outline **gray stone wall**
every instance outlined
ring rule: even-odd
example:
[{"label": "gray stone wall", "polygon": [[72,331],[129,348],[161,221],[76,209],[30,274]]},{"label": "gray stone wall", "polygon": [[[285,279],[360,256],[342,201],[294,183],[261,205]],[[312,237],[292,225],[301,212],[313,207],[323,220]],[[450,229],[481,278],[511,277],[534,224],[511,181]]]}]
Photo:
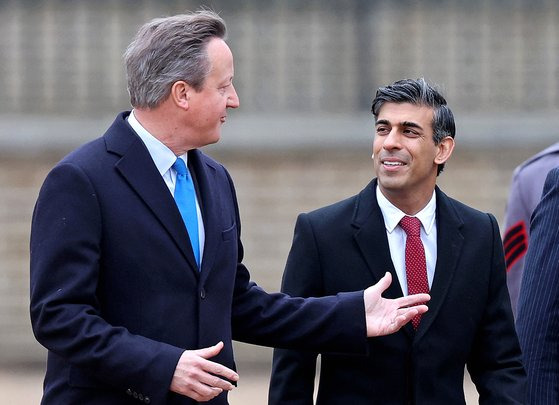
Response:
[{"label": "gray stone wall", "polygon": [[[550,139],[559,123],[559,2],[552,0],[427,0],[423,1],[361,0],[297,0],[284,1],[236,0],[181,1],[79,0],[2,0],[0,9],[0,149],[31,147],[43,149],[80,140],[91,135],[83,130],[82,124],[105,128],[104,120],[129,106],[121,56],[140,24],[151,18],[196,9],[203,3],[221,12],[229,27],[229,43],[235,55],[236,71],[235,83],[241,99],[241,108],[235,112],[235,135],[247,144],[269,147],[285,147],[302,142],[358,145],[366,125],[365,118],[376,87],[406,77],[425,77],[441,87],[457,115],[467,142],[477,145],[491,141],[530,144],[532,137]],[[315,124],[340,120],[348,130],[343,139],[327,125]],[[282,127],[281,136],[262,137],[264,129]],[[40,125],[43,120],[54,125]],[[29,140],[24,147],[20,139]]]},{"label": "gray stone wall", "polygon": [[559,2],[552,0],[493,0],[393,1],[389,0],[227,1],[124,1],[108,0],[86,1],[46,0],[27,1],[0,1],[0,85],[3,95],[0,101],[1,113],[71,114],[97,115],[122,109],[128,105],[121,56],[140,24],[151,18],[198,8],[200,4],[212,5],[225,18],[229,28],[229,41],[235,55],[237,67],[236,82],[246,110],[264,112],[347,113],[368,110],[372,93],[378,86],[405,77],[427,77],[443,86],[456,109],[469,112],[524,110],[556,110],[559,106]]}]

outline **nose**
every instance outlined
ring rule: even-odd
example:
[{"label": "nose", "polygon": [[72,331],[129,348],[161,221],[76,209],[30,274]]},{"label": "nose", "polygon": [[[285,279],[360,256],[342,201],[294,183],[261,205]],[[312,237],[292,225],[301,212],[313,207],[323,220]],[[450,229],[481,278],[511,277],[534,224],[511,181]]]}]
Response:
[{"label": "nose", "polygon": [[231,93],[228,98],[227,103],[227,108],[238,108],[240,104],[240,101],[237,93],[232,83],[231,86]]},{"label": "nose", "polygon": [[385,150],[400,149],[401,149],[400,138],[399,134],[396,128],[392,128],[388,135],[385,136],[383,140],[383,147]]}]

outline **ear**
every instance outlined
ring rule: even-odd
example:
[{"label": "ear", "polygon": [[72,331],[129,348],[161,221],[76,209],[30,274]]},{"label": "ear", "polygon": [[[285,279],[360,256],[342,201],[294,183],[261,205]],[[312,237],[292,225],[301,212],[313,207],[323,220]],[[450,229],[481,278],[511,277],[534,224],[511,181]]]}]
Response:
[{"label": "ear", "polygon": [[448,135],[447,137],[443,138],[440,143],[436,145],[437,151],[434,161],[437,165],[445,163],[450,157],[453,151],[455,144],[454,139]]},{"label": "ear", "polygon": [[170,98],[176,106],[187,111],[189,107],[189,102],[190,96],[192,91],[194,91],[189,84],[184,81],[177,81],[171,86]]}]

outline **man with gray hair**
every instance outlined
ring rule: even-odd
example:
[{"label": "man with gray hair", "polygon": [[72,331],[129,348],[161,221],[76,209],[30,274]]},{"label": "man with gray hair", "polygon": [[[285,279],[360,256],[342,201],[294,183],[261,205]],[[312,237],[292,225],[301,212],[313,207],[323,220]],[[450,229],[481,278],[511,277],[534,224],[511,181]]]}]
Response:
[{"label": "man with gray hair", "polygon": [[217,142],[229,108],[238,108],[239,100],[233,84],[233,57],[225,41],[225,22],[216,13],[205,11],[153,20],[142,27],[124,54],[132,111],[119,114],[104,135],[69,154],[49,173],[41,189],[33,215],[31,238],[31,320],[36,339],[49,350],[42,404],[192,404],[203,401],[226,405],[227,393],[238,379],[233,359],[232,338],[255,344],[327,351],[366,352],[367,337],[393,333],[418,314],[426,312],[426,305],[415,305],[429,300],[428,294],[392,299],[380,297],[392,280],[388,274],[376,285],[363,290],[320,299],[294,299],[281,294],[268,294],[250,281],[249,273],[243,265],[239,212],[232,180],[224,167],[201,152],[200,147]]},{"label": "man with gray hair", "polygon": [[[359,289],[376,282],[388,270],[398,282],[389,287],[384,296],[394,298],[421,292],[430,292],[429,312],[416,318],[394,335],[369,340],[368,356],[356,356],[322,353],[317,404],[372,404],[393,405],[426,404],[433,405],[464,404],[464,370],[466,365],[478,391],[480,404],[523,404],[525,376],[506,286],[503,251],[497,223],[493,215],[477,211],[447,196],[436,185],[436,180],[454,150],[455,125],[453,115],[443,96],[423,79],[402,80],[378,89],[372,105],[376,132],[372,147],[376,177],[358,195],[298,217],[292,246],[284,273],[282,291],[294,296],[315,297]],[[269,405],[312,405],[313,401],[317,353],[281,349],[275,350],[269,394]]]}]

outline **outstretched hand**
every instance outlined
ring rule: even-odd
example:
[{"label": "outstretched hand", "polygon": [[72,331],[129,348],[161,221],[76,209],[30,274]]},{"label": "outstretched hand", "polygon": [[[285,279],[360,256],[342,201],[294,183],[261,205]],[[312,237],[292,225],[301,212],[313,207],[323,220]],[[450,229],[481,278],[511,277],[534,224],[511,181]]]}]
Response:
[{"label": "outstretched hand", "polygon": [[392,281],[392,275],[387,272],[383,278],[377,283],[364,291],[364,299],[366,315],[366,320],[367,336],[370,337],[386,335],[396,332],[414,317],[418,314],[424,314],[429,308],[424,304],[431,299],[428,294],[417,294],[395,299],[387,299],[382,297],[382,293],[389,287]]},{"label": "outstretched hand", "polygon": [[186,350],[181,356],[179,360],[171,383],[170,390],[193,399],[198,402],[204,402],[212,399],[225,390],[231,390],[235,387],[228,381],[237,381],[239,377],[237,373],[230,369],[218,363],[207,360],[218,354],[223,347],[223,341],[211,347],[196,350]]}]

